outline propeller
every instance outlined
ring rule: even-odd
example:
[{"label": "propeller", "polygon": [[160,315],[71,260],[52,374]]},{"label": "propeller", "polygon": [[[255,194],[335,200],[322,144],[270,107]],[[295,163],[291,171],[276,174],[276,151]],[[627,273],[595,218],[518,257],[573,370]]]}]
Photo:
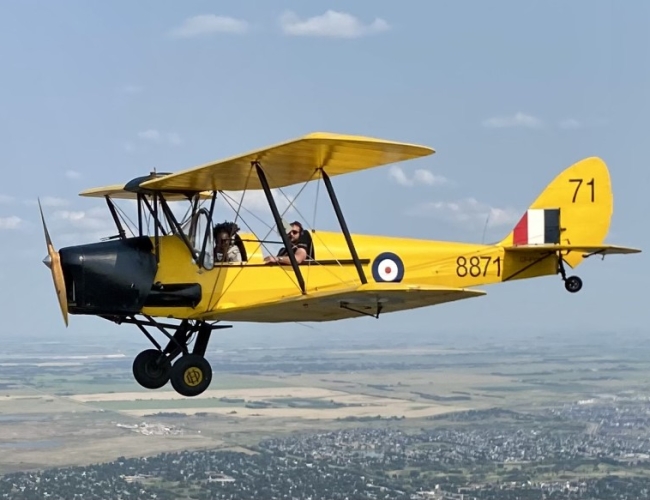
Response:
[{"label": "propeller", "polygon": [[59,254],[54,248],[45,221],[40,201],[40,198],[38,201],[44,232],[48,253],[48,255],[43,259],[43,263],[51,270],[56,293],[66,327],[68,326],[68,322],[67,299],[65,283]]}]

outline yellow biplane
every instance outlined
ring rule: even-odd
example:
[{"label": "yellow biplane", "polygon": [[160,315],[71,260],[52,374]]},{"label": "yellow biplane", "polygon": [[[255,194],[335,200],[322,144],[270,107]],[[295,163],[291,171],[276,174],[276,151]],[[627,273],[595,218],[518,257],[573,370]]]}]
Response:
[{"label": "yellow biplane", "polygon": [[[565,265],[575,268],[586,256],[635,253],[641,250],[604,244],[614,206],[608,169],[600,158],[585,158],[559,174],[522,216],[509,234],[497,244],[475,244],[350,234],[332,185],[331,177],[434,154],[428,147],[357,136],[316,133],[291,141],[172,174],[153,173],[121,185],[90,189],[80,195],[105,198],[119,234],[98,242],[54,250],[43,218],[48,254],[44,262],[51,270],[64,320],[68,325],[68,314],[95,315],[114,322],[135,324],[156,347],[141,352],[133,362],[133,377],[145,388],[158,389],[170,381],[175,391],[189,397],[204,392],[212,380],[212,368],[204,356],[212,330],[231,327],[220,322],[299,322],[328,321],[407,310],[485,295],[476,286],[560,274],[569,293],[582,289],[580,277],[566,277]],[[271,190],[322,179],[340,226],[340,231],[305,230],[295,224],[287,229]],[[236,224],[217,225],[216,200],[226,192],[242,192],[261,189],[271,211],[283,258],[265,256],[262,247],[269,242],[250,232],[240,232]],[[137,206],[138,228],[128,237],[115,203],[124,198]],[[189,204],[184,218],[177,216],[171,206],[178,201]],[[152,335],[149,329],[156,328],[169,340],[163,349]],[[187,347],[196,334],[192,351]],[[180,323],[154,319],[171,318]]]}]

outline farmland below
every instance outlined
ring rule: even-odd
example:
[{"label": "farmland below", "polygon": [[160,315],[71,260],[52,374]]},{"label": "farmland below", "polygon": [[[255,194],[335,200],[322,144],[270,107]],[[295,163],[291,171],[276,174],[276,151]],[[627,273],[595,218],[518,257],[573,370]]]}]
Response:
[{"label": "farmland below", "polygon": [[[396,439],[393,433],[430,443],[434,432],[445,432],[445,443],[463,442],[474,434],[475,444],[464,443],[452,456],[467,455],[450,477],[449,466],[425,461],[412,467],[398,461],[380,476],[434,482],[467,480],[488,482],[513,476],[536,480],[598,478],[624,470],[626,474],[646,478],[646,445],[635,436],[650,425],[643,417],[650,406],[650,371],[647,342],[638,339],[622,342],[609,336],[575,335],[570,342],[561,337],[531,338],[519,341],[498,342],[365,339],[343,342],[335,338],[304,341],[282,346],[228,346],[226,341],[207,352],[215,374],[210,389],[197,398],[182,398],[169,385],[158,391],[143,390],[131,378],[131,360],[146,344],[137,341],[103,344],[43,342],[17,347],[0,359],[0,420],[2,424],[0,474],[45,468],[108,463],[173,452],[260,454],[261,448],[285,449],[278,439],[311,454],[296,436],[330,436],[349,431],[362,443],[363,431],[389,433],[381,442]],[[512,468],[511,458],[531,453],[528,431],[547,436],[547,456],[555,456],[553,436],[565,435],[577,440],[576,449],[591,449],[586,439],[606,439],[609,424],[626,415],[628,437],[616,437],[616,449],[626,449],[625,468],[618,457],[609,462],[575,457],[575,453],[551,464]],[[506,430],[519,437],[521,450],[476,462],[488,441]],[[623,444],[637,438],[635,447]]]}]

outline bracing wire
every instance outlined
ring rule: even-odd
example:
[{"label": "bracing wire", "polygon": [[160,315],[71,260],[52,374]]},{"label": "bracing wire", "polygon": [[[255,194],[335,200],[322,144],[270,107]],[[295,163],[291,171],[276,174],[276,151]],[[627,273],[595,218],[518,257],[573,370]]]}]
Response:
[{"label": "bracing wire", "polygon": [[[308,219],[302,214],[298,208],[292,205],[305,188],[306,184],[312,181],[314,174],[313,174],[305,183],[300,191],[293,199],[293,201],[289,200],[289,199],[282,189],[278,188],[278,190],[290,204],[287,210],[292,206],[303,220],[307,221]],[[317,233],[315,233],[315,239],[313,236],[312,238],[314,245],[317,238],[324,247],[333,256],[339,267],[343,266],[332,250],[319,238]],[[315,228],[315,223],[320,183],[322,176],[319,176],[317,184],[317,194],[315,202],[314,215],[314,224],[311,228]],[[347,283],[347,281],[339,277],[330,269],[326,266],[321,266],[325,269],[332,275],[336,277],[343,284]],[[308,261],[308,267],[315,263]]]},{"label": "bracing wire", "polygon": [[237,211],[236,213],[234,222],[236,223],[239,217],[240,211],[242,207],[244,198],[253,168],[252,164],[249,169],[248,175],[244,187]]}]

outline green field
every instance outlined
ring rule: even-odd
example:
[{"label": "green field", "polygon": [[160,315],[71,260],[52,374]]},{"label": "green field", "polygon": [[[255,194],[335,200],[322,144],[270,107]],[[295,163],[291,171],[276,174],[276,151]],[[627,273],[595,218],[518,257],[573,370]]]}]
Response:
[{"label": "green field", "polygon": [[[380,347],[365,345],[331,345],[248,350],[240,348],[208,354],[214,373],[211,389],[198,398],[181,398],[168,386],[158,391],[145,391],[133,381],[131,371],[132,355],[51,360],[51,353],[33,346],[28,359],[0,363],[0,422],[4,428],[0,447],[10,452],[0,457],[0,471],[67,463],[85,463],[91,458],[101,459],[151,454],[163,450],[251,445],[261,438],[307,430],[327,430],[359,426],[388,426],[409,430],[441,425],[468,425],[453,420],[454,411],[499,408],[530,412],[581,400],[604,398],[617,394],[650,396],[650,349],[638,343],[632,348],[609,338],[605,347],[588,336],[568,347],[559,341],[538,339],[517,344],[464,345],[455,349],[429,345]],[[166,430],[148,432],[158,424]]]}]

